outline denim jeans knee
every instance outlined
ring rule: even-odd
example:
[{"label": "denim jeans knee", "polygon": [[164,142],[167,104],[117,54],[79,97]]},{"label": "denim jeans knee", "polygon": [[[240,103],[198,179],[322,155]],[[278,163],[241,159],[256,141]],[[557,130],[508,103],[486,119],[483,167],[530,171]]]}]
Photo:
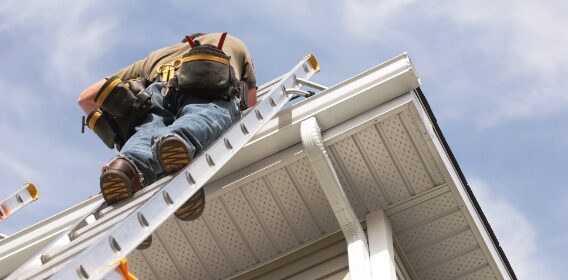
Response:
[{"label": "denim jeans knee", "polygon": [[211,100],[195,97],[186,100],[186,104],[180,108],[176,119],[172,124],[167,127],[168,132],[178,135],[184,139],[189,145],[193,147],[194,155],[198,154],[205,149],[227,130],[240,118],[240,112],[238,109],[238,99],[225,100],[219,99]]},{"label": "denim jeans knee", "polygon": [[153,152],[152,145],[155,138],[155,133],[166,127],[168,123],[172,123],[175,116],[168,108],[167,104],[164,104],[164,98],[161,93],[163,87],[161,83],[156,82],[148,86],[146,90],[150,95],[152,103],[150,112],[141,124],[135,127],[135,132],[127,141],[120,151],[121,156],[125,157],[135,164],[143,176],[145,186],[150,184],[157,180],[157,174],[154,170],[159,170],[159,165],[155,159]]},{"label": "denim jeans knee", "polygon": [[134,135],[128,140],[120,151],[123,156],[134,162],[143,175],[144,181],[144,187],[156,181],[163,172],[156,156],[156,142],[165,136],[174,133],[184,139],[194,157],[210,145],[240,118],[240,112],[238,108],[239,101],[236,97],[230,100],[214,99],[206,99],[195,97],[186,98],[183,106],[177,105],[175,96],[169,94],[165,97],[161,95],[162,85],[159,81],[150,85],[147,89],[152,98],[152,110],[143,123],[136,127]]}]

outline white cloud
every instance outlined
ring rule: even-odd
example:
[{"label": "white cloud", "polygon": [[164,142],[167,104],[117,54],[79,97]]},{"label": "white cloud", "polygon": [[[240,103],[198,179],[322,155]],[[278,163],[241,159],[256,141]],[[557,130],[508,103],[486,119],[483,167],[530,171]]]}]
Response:
[{"label": "white cloud", "polygon": [[[493,1],[489,0],[471,1],[394,1],[344,0],[343,21],[345,30],[358,39],[365,40],[371,44],[386,44],[393,43],[402,44],[408,47],[421,46],[415,49],[436,52],[420,54],[424,56],[432,55],[431,62],[443,64],[452,63],[452,68],[461,72],[464,87],[457,89],[470,96],[452,101],[457,113],[481,116],[477,119],[481,127],[495,126],[510,121],[565,112],[568,107],[568,96],[561,93],[568,85],[564,77],[568,74],[568,33],[565,28],[568,24],[568,18],[563,14],[568,8],[568,1]],[[475,73],[475,65],[460,65],[467,56],[473,56],[491,66],[491,78],[498,82],[499,88],[494,84],[488,85],[477,77],[489,75],[485,73]],[[444,42],[440,49],[425,47],[439,44],[434,36],[430,38],[428,34],[439,36],[446,34],[448,42]],[[477,102],[474,107],[471,101]]]},{"label": "white cloud", "polygon": [[17,158],[11,157],[0,151],[0,167],[3,171],[2,173],[14,175],[21,181],[25,182],[31,177],[36,177],[37,175],[34,169],[26,164],[18,160]]},{"label": "white cloud", "polygon": [[[55,32],[53,40],[53,49],[48,51],[47,78],[57,84],[62,85],[70,84],[72,82],[86,84],[93,81],[90,71],[91,66],[113,47],[117,34],[112,33],[117,28],[118,22],[110,16],[92,17],[90,15],[95,7],[84,3],[96,4],[93,2],[73,1],[73,6],[70,10],[68,15],[60,28]],[[60,88],[67,88],[63,86]]]},{"label": "white cloud", "polygon": [[521,91],[514,91],[506,92],[504,96],[496,99],[498,110],[483,116],[480,125],[482,127],[489,127],[513,120],[525,119],[535,117],[547,116],[552,114],[563,113],[567,111],[568,103],[568,95],[563,92],[563,89],[567,87],[568,83],[564,81],[554,82],[543,82],[539,84],[528,86]]},{"label": "white cloud", "polygon": [[[564,30],[568,23],[568,19],[564,15],[564,11],[568,9],[568,3],[564,1],[535,2],[531,1],[499,1],[483,0],[471,2],[465,1],[434,1],[416,2],[412,0],[397,1],[393,0],[380,1],[362,0],[345,0],[343,4],[343,19],[345,30],[351,31],[351,34],[386,43],[383,39],[384,32],[391,35],[413,30],[401,30],[407,21],[434,23],[438,21],[449,21],[454,24],[453,28],[462,28],[468,31],[474,46],[482,50],[497,60],[504,58],[511,63],[512,74],[528,71],[554,76],[565,70],[565,63],[568,59],[568,54],[565,50],[568,45],[568,33]],[[408,37],[419,35],[414,33],[401,34]]]},{"label": "white cloud", "polygon": [[478,178],[469,181],[476,197],[480,203],[482,209],[485,214],[516,274],[519,279],[556,279],[552,274],[549,263],[546,263],[539,250],[538,244],[539,236],[538,232],[523,213],[504,198],[500,197],[493,192],[487,184]]},{"label": "white cloud", "polygon": [[351,35],[375,41],[382,37],[386,33],[390,34],[391,36],[397,32],[397,29],[393,28],[404,14],[404,9],[415,0],[388,0],[384,1],[362,0],[346,0],[342,2],[343,10],[343,21],[346,29]]},{"label": "white cloud", "polygon": [[49,1],[34,1],[18,0],[0,5],[0,35],[4,34],[17,40],[18,48],[12,49],[11,58],[13,64],[27,61],[35,69],[40,68],[40,76],[29,77],[36,84],[41,81],[43,85],[56,89],[57,95],[62,94],[66,98],[79,94],[70,90],[76,85],[83,85],[93,82],[92,65],[114,46],[117,40],[122,37],[117,31],[118,27],[120,8],[114,5],[112,9],[108,9],[108,4],[98,2],[65,0]]},{"label": "white cloud", "polygon": [[503,80],[510,79],[516,83],[503,92],[492,91],[488,94],[498,94],[496,99],[498,103],[494,111],[484,112],[484,117],[480,118],[482,126],[490,126],[513,120],[528,118],[561,112],[565,111],[568,106],[568,97],[561,92],[568,85],[563,77],[568,73],[567,60],[568,62],[568,34],[564,28],[568,25],[568,21],[563,12],[568,9],[567,2],[555,1],[540,2],[526,1],[490,1],[460,2],[450,1],[447,5],[443,5],[440,12],[447,15],[458,24],[480,30],[472,35],[476,46],[497,64],[495,76]]},{"label": "white cloud", "polygon": [[[4,0],[0,6],[0,31],[8,33],[13,32],[18,32],[24,29],[28,26],[35,27],[51,27],[53,23],[57,18],[63,16],[58,11],[67,4],[60,1],[46,2],[48,1],[36,1],[14,0]],[[67,2],[72,3],[72,0]]]},{"label": "white cloud", "polygon": [[31,121],[41,109],[43,104],[42,100],[36,96],[26,88],[20,85],[11,83],[4,81],[2,77],[0,77],[0,88],[5,89],[9,88],[11,90],[0,90],[0,98],[5,101],[0,103],[0,127],[1,129],[3,124],[12,125],[15,119],[26,120]]}]

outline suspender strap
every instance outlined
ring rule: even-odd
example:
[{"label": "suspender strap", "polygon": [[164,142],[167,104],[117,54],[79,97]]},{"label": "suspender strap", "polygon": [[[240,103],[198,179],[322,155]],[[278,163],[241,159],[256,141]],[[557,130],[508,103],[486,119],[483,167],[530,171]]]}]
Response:
[{"label": "suspender strap", "polygon": [[222,33],[222,34],[218,43],[218,44],[217,48],[221,50],[222,50],[223,45],[227,34],[227,32],[226,32]]},{"label": "suspender strap", "polygon": [[191,47],[192,48],[194,48],[196,46],[194,42],[192,37],[188,35],[185,36],[185,37],[187,41]]}]

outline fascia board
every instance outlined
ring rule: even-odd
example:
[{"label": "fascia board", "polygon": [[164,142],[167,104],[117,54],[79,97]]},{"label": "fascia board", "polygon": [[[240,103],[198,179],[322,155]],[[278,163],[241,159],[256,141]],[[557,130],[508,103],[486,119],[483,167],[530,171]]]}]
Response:
[{"label": "fascia board", "polygon": [[441,163],[449,176],[447,181],[451,182],[450,188],[462,209],[465,209],[468,215],[465,215],[468,219],[473,228],[477,229],[477,235],[479,242],[485,244],[486,248],[481,248],[492,257],[489,258],[492,269],[499,271],[501,276],[505,279],[517,279],[506,256],[500,247],[498,242],[487,220],[470,188],[465,180],[465,177],[462,172],[446,142],[436,121],[419,89],[412,95],[415,106],[410,107],[413,112],[421,119],[428,135],[430,147],[435,150],[441,159]]}]

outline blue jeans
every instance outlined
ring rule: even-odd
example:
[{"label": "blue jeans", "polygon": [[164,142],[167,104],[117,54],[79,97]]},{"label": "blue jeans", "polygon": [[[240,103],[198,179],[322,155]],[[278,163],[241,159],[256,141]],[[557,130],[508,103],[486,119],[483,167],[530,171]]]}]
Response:
[{"label": "blue jeans", "polygon": [[156,153],[156,143],[165,136],[176,135],[182,138],[186,143],[193,157],[203,151],[236,122],[240,117],[240,112],[238,108],[239,99],[235,98],[230,100],[216,99],[207,99],[190,96],[184,96],[183,104],[179,103],[179,93],[170,93],[165,96],[161,94],[163,86],[161,82],[154,82],[146,90],[151,96],[152,105],[151,110],[144,122],[135,128],[135,132],[122,147],[118,157],[123,157],[134,163],[143,179],[143,185],[147,186],[159,179],[162,174],[162,169],[158,161]]}]

